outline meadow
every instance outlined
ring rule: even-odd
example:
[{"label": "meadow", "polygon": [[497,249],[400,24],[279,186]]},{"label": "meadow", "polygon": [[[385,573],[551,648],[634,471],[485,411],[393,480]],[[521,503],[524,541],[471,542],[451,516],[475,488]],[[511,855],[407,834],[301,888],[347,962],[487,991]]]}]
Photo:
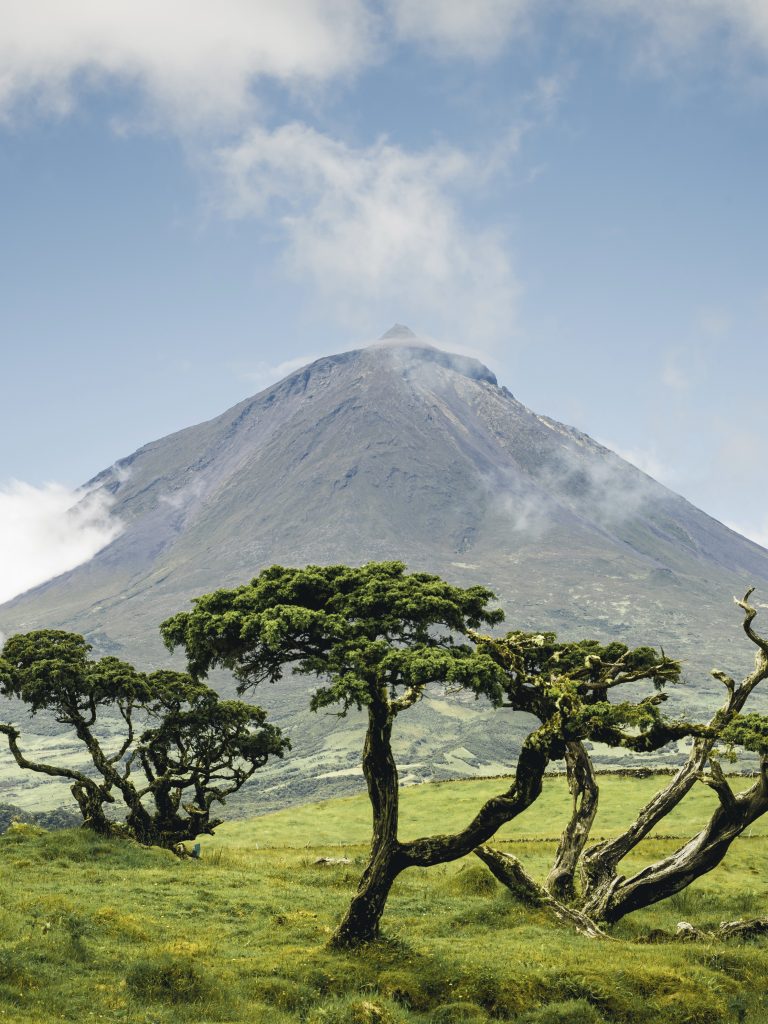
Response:
[{"label": "meadow", "polygon": [[[31,826],[13,826],[0,840],[3,897],[0,909],[0,1020],[21,1024],[61,1021],[124,1021],[133,1024],[209,1024],[486,1024],[496,1020],[525,1024],[717,1024],[768,1021],[768,941],[673,941],[677,921],[687,920],[704,929],[738,917],[765,915],[768,891],[764,868],[768,847],[768,830],[764,822],[736,842],[724,864],[685,892],[619,923],[609,941],[589,940],[555,924],[544,912],[520,907],[475,858],[435,868],[405,872],[396,882],[384,919],[382,940],[358,952],[331,952],[325,945],[354,888],[365,860],[369,809],[364,795],[284,810],[222,827],[202,842],[202,857],[181,860],[169,852],[73,830],[46,833]],[[463,823],[484,798],[499,789],[499,780],[475,780],[410,787],[402,790],[402,836],[445,831]],[[499,836],[496,845],[513,851],[538,878],[545,876],[569,802],[563,778],[552,778],[538,803]],[[653,778],[603,777],[596,835],[613,834],[660,782]],[[664,824],[665,836],[648,839],[629,867],[669,851],[703,822],[714,798],[700,786]],[[349,859],[350,863],[318,864],[320,857]]]}]

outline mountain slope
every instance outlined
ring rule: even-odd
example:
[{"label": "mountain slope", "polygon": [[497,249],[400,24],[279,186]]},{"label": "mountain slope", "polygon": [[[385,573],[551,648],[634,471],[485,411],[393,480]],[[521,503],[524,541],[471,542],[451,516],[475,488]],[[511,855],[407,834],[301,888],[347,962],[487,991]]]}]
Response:
[{"label": "mountain slope", "polygon": [[[146,667],[167,661],[156,627],[198,593],[244,582],[266,565],[403,558],[411,568],[435,571],[460,584],[485,583],[497,592],[510,627],[550,628],[569,635],[613,636],[631,643],[655,643],[690,663],[697,684],[684,695],[687,705],[713,700],[705,674],[714,664],[733,672],[746,667],[752,656],[741,639],[730,597],[752,583],[768,594],[768,551],[737,535],[579,431],[527,410],[480,362],[438,351],[400,329],[377,345],[320,359],[212,420],[148,444],[91,481],[114,495],[114,513],[125,525],[121,535],[88,563],[0,608],[0,630],[7,633],[49,624],[84,633],[99,651],[113,651]],[[414,716],[413,735],[404,738],[404,757],[419,778],[437,763],[445,773],[501,768],[508,762],[507,723],[489,725],[468,706],[434,702]],[[303,775],[329,767],[346,772],[357,741],[353,726],[329,736],[328,724],[300,716],[308,742]],[[306,703],[306,684],[299,680],[258,695],[289,727]]]}]

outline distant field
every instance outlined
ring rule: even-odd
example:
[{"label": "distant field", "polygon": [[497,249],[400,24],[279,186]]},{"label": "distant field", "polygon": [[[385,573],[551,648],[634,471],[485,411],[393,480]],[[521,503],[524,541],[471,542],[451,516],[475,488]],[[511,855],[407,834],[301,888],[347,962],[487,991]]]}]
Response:
[{"label": "distant field", "polygon": [[[554,925],[545,914],[519,906],[474,857],[432,869],[407,871],[396,881],[384,919],[384,939],[357,953],[332,953],[324,945],[353,892],[365,858],[367,803],[354,797],[287,811],[223,827],[215,838],[205,842],[202,859],[180,861],[170,853],[120,841],[105,841],[81,830],[46,833],[21,825],[0,838],[0,1020],[15,1024],[106,1021],[128,1024],[522,1024],[760,1024],[768,1020],[768,943],[644,942],[651,928],[671,933],[682,918],[705,928],[736,917],[766,914],[768,841],[763,833],[737,841],[725,864],[681,895],[621,922],[610,942],[594,942]],[[407,834],[453,828],[499,783],[487,780],[417,787],[403,791]],[[564,780],[548,780],[545,798],[515,830],[515,852],[534,874],[545,874],[555,842],[522,838],[554,834],[567,805]],[[616,827],[655,786],[655,781],[603,777],[605,830]],[[701,818],[709,805],[704,787],[676,828]],[[649,840],[636,861],[672,851],[675,841]],[[323,867],[315,860],[343,849],[352,864]]]},{"label": "distant field", "polygon": [[[367,795],[363,794],[296,807],[221,826],[214,837],[203,841],[212,846],[275,847],[298,848],[326,843],[337,844],[364,844],[370,836],[370,810]],[[467,823],[484,801],[510,784],[511,780],[495,779],[477,779],[404,787],[401,791],[401,838],[410,839],[429,832],[455,830]],[[631,821],[635,812],[670,776],[653,776],[644,778],[600,775],[600,803],[594,835],[614,835]],[[565,777],[546,778],[542,795],[526,813],[499,831],[498,837],[503,840],[527,838],[557,838],[570,813],[570,799]],[[698,785],[677,809],[660,825],[659,832],[665,835],[688,836],[701,827],[716,804],[716,797],[706,786]],[[767,816],[751,829],[754,836],[768,836]],[[749,787],[751,779],[733,778],[732,783],[737,790]]]}]

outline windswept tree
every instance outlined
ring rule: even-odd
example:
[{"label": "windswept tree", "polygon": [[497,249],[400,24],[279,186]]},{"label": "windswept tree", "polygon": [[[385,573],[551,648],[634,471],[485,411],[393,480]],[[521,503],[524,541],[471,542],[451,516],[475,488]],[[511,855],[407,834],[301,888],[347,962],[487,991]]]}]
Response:
[{"label": "windswept tree", "polygon": [[[217,665],[232,670],[242,692],[265,681],[278,682],[286,667],[322,681],[310,700],[313,710],[337,705],[342,716],[352,708],[365,709],[368,721],[361,761],[373,812],[372,850],[357,891],[331,942],[338,947],[349,946],[375,939],[392,883],[403,870],[457,860],[489,840],[500,826],[518,816],[539,796],[547,763],[564,756],[568,745],[590,737],[636,750],[654,749],[691,731],[689,724],[664,721],[658,707],[663,695],[655,693],[640,703],[611,704],[605,700],[605,689],[618,677],[649,679],[658,686],[677,677],[680,666],[648,649],[603,648],[596,644],[558,646],[552,634],[517,634],[497,648],[489,640],[468,641],[472,629],[501,621],[503,613],[491,606],[494,595],[483,587],[458,588],[428,573],[408,574],[402,562],[384,562],[353,568],[341,565],[267,569],[246,585],[196,598],[192,611],[179,613],[160,627],[168,647],[185,649],[191,674],[199,679]],[[417,703],[431,685],[467,691],[497,707],[532,713],[540,723],[523,742],[513,783],[483,805],[462,831],[403,842],[398,838],[399,776],[390,743],[396,718]],[[576,670],[585,685],[584,695],[569,675]],[[556,661],[560,666],[556,673],[548,670]]]},{"label": "windswept tree", "polygon": [[[597,922],[613,923],[632,912],[674,895],[721,863],[733,841],[768,810],[768,719],[763,715],[742,712],[754,689],[768,677],[768,642],[752,627],[757,611],[749,602],[752,590],[735,603],[743,610],[742,628],[755,649],[754,668],[738,683],[719,669],[711,673],[725,688],[725,699],[710,721],[687,732],[695,738],[685,763],[639,812],[630,825],[619,836],[588,846],[600,789],[591,760],[581,740],[569,741],[565,754],[568,782],[573,798],[572,814],[563,833],[544,891],[537,887],[514,858],[485,847],[476,851],[498,878],[519,895],[547,901],[567,917],[569,909]],[[627,876],[621,873],[620,864],[687,795],[696,784],[706,784],[717,794],[718,804],[703,828],[669,855]],[[610,689],[634,678],[628,654],[618,645],[610,645],[595,661],[590,653],[569,672],[577,698],[587,709],[603,699]],[[722,769],[719,756],[737,746],[760,755],[756,781],[742,792],[735,793]],[[511,671],[509,639],[477,638],[480,645],[507,673]],[[557,678],[562,670],[561,651],[555,646],[543,668],[543,677]],[[598,685],[590,677],[599,665],[604,680]],[[591,738],[612,740],[597,729]]]},{"label": "windswept tree", "polygon": [[0,723],[18,767],[71,781],[71,791],[80,808],[85,826],[106,835],[117,829],[105,806],[121,800],[125,807],[125,822],[118,827],[144,844],[172,847],[199,834],[210,833],[222,820],[211,816],[214,806],[238,790],[270,756],[282,757],[289,743],[260,708],[238,701],[221,701],[215,691],[184,673],[160,670],[146,675],[114,657],[89,658],[91,648],[81,636],[57,630],[41,630],[9,637],[0,653],[0,694],[20,700],[32,714],[51,712],[56,722],[69,728],[82,746],[88,762],[87,770],[32,760],[22,751],[18,727]]}]

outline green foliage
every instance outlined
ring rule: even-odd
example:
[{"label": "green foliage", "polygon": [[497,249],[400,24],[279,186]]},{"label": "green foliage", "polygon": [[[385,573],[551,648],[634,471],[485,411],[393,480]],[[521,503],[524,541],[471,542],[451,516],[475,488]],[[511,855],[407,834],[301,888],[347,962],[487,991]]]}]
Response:
[{"label": "green foliage", "polygon": [[736,716],[726,728],[721,732],[721,738],[724,743],[736,746],[740,746],[747,750],[758,753],[763,756],[768,755],[768,717],[757,713],[749,713]]},{"label": "green foliage", "polygon": [[317,689],[311,705],[315,709],[339,703],[343,711],[368,705],[385,691],[394,702],[399,694],[408,694],[404,707],[416,702],[429,682],[450,683],[499,700],[499,674],[492,660],[454,638],[483,623],[492,624],[502,620],[502,611],[487,607],[494,595],[484,587],[458,588],[429,573],[407,574],[401,562],[370,563],[358,568],[340,565],[296,568],[270,567],[246,585],[229,591],[221,590],[195,599],[193,611],[176,614],[160,627],[168,648],[184,647],[191,673],[199,679],[218,665],[232,670],[242,688],[280,679],[287,664],[297,673],[315,676],[326,684]]},{"label": "green foliage", "polygon": [[[555,633],[531,633],[513,631],[500,638],[483,636],[471,631],[479,652],[488,655],[503,672],[502,688],[505,706],[534,714],[547,726],[537,743],[548,746],[550,758],[562,757],[564,743],[587,739],[640,751],[656,750],[674,738],[708,734],[707,728],[692,723],[668,721],[659,710],[666,696],[662,691],[665,685],[679,681],[680,664],[646,646],[632,649],[618,642],[603,645],[594,640],[558,641]],[[626,701],[608,700],[608,692],[615,688],[642,681],[649,682],[655,691],[641,700]]]},{"label": "green foliage", "polygon": [[[289,744],[278,728],[267,723],[263,709],[238,701],[222,701],[213,690],[185,673],[163,670],[145,674],[112,657],[89,659],[90,646],[81,636],[57,630],[40,630],[10,637],[3,646],[0,664],[0,694],[23,701],[33,714],[45,709],[73,730],[96,770],[86,773],[66,765],[53,765],[29,761],[19,746],[20,731],[11,725],[0,724],[17,764],[22,768],[70,780],[85,823],[105,835],[114,828],[103,807],[121,797],[127,809],[126,829],[141,842],[172,846],[212,829],[221,822],[211,819],[211,807],[239,789],[270,756],[282,757]],[[125,729],[116,739],[112,736],[116,711]],[[111,715],[111,722],[104,727],[104,719]]]},{"label": "green foliage", "polygon": [[58,630],[38,630],[12,636],[4,643],[0,665],[0,692],[3,696],[21,698],[33,714],[43,710],[51,711],[61,724],[76,725],[81,718],[93,716],[100,705],[131,705],[150,696],[147,679],[130,665],[110,656],[94,661],[88,658],[91,647],[82,636]]},{"label": "green foliage", "polygon": [[656,688],[679,680],[681,665],[647,646],[631,649],[619,641],[604,645],[595,640],[559,641],[554,632],[530,633],[522,631],[511,631],[503,638],[491,641],[484,638],[494,655],[504,666],[510,683],[517,681],[528,685],[537,680],[539,686],[556,686],[566,679],[575,684],[577,692],[585,694],[593,689],[604,690],[631,679],[650,679]]}]

